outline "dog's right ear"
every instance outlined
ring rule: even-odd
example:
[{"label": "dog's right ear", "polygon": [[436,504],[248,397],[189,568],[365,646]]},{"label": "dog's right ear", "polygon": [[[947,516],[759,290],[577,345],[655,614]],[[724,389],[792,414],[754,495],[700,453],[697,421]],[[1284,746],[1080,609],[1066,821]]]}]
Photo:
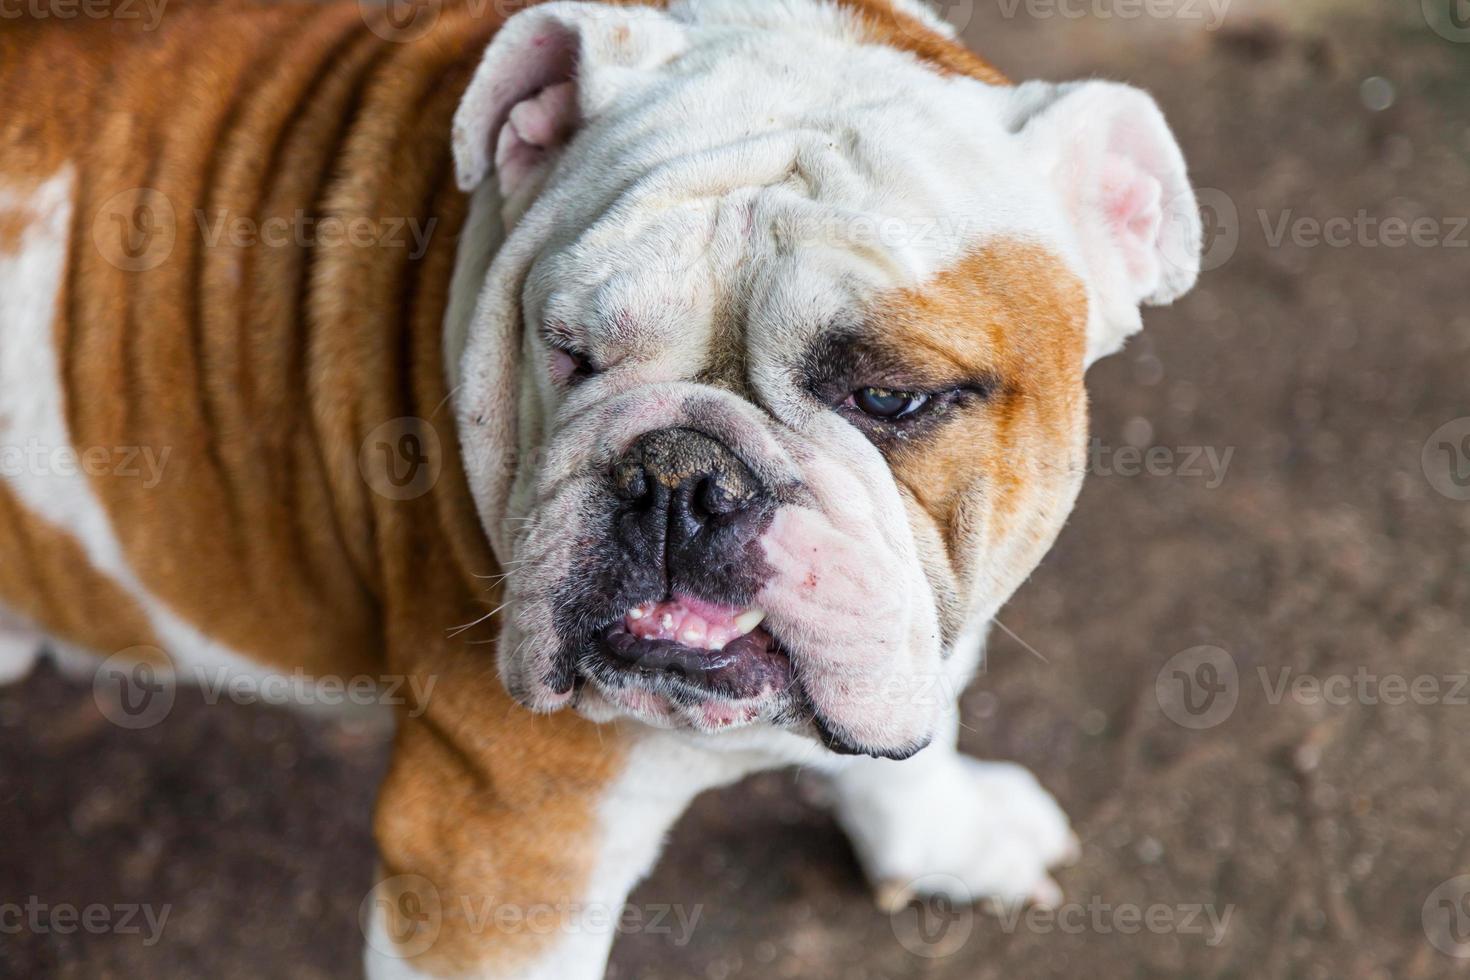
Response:
[{"label": "dog's right ear", "polygon": [[503,201],[518,212],[539,187],[561,149],[571,140],[580,126],[606,109],[621,92],[645,79],[650,72],[681,54],[686,44],[683,26],[668,15],[648,7],[625,7],[589,2],[550,2],[509,17],[493,39],[456,112],[453,127],[453,147],[458,185],[467,192],[481,185],[494,165]]},{"label": "dog's right ear", "polygon": [[1139,304],[1166,305],[1191,290],[1199,274],[1202,234],[1201,219],[1181,149],[1153,98],[1129,85],[1100,81],[1054,84],[1032,80],[1010,90],[1010,123],[1029,151],[1033,165],[1050,181],[1075,229],[1092,288],[1087,363],[1119,349],[1127,337],[1142,329]]}]

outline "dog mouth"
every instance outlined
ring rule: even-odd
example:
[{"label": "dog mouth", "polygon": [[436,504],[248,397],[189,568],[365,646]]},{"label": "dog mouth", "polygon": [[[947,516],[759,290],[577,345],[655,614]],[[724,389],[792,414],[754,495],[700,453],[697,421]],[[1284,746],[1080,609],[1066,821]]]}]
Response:
[{"label": "dog mouth", "polygon": [[751,722],[771,714],[795,685],[792,662],[774,634],[765,625],[765,611],[753,606],[733,607],[684,595],[635,605],[599,631],[579,662],[579,674],[595,683],[603,695],[632,713],[667,724],[681,720],[703,730],[717,730]]}]

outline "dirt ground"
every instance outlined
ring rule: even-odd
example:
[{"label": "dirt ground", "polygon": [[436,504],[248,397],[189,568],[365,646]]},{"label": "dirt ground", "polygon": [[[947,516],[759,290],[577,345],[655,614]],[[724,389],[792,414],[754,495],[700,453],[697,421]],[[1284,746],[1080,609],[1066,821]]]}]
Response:
[{"label": "dirt ground", "polygon": [[[1083,861],[1059,875],[1070,903],[1057,918],[1012,919],[933,906],[892,917],[877,912],[810,775],[772,773],[701,799],[676,829],[664,860],[632,901],[699,909],[692,940],[652,931],[621,937],[611,959],[616,978],[967,978],[1413,978],[1470,975],[1470,809],[1470,489],[1470,230],[1470,28],[1430,30],[1418,0],[1342,3],[1236,0],[1218,25],[1204,0],[1181,0],[1178,18],[1124,17],[1143,3],[974,0],[949,4],[974,46],[1016,77],[1111,76],[1156,92],[1187,151],[1211,226],[1209,274],[1178,307],[1149,313],[1146,334],[1090,374],[1097,445],[1082,502],[1055,550],[1002,615],[988,670],[964,698],[965,747],[978,755],[1024,762],[1061,798],[1085,844]],[[212,708],[186,690],[165,725],[130,733],[101,718],[88,688],[46,669],[0,695],[0,901],[171,904],[162,938],[0,931],[0,977],[350,977],[360,974],[356,914],[373,862],[368,816],[383,749],[339,727],[264,708]],[[1418,242],[1400,242],[1387,218],[1424,219]]]}]

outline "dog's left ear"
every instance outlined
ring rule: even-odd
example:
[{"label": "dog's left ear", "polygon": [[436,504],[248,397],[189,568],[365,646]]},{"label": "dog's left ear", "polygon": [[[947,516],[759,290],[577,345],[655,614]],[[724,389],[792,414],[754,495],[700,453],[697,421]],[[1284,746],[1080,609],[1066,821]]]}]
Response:
[{"label": "dog's left ear", "polygon": [[585,121],[597,117],[620,93],[684,51],[686,38],[682,26],[666,14],[647,7],[623,7],[587,2],[550,2],[509,17],[493,39],[456,112],[453,127],[453,147],[459,188],[469,192],[486,180],[493,163],[503,200],[516,211],[522,210],[562,148]]},{"label": "dog's left ear", "polygon": [[1077,234],[1093,293],[1089,322],[1088,363],[1119,349],[1128,337],[1142,328],[1139,304],[1166,305],[1190,290],[1200,273],[1201,221],[1181,151],[1154,99],[1140,90],[1123,84],[1093,81],[1063,84],[1028,82],[1013,89],[1010,122],[1025,142],[1028,155],[1052,183]]}]

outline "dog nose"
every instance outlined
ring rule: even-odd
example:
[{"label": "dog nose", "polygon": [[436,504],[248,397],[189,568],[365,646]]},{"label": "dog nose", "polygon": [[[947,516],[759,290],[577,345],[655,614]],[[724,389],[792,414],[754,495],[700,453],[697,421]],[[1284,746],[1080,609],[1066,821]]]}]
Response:
[{"label": "dog nose", "polygon": [[693,586],[723,571],[731,573],[730,563],[748,557],[747,550],[759,534],[769,510],[769,497],[757,476],[721,442],[694,430],[675,428],[652,431],[641,437],[614,467],[613,485],[623,504],[618,520],[630,561],[663,566],[671,587]]}]

